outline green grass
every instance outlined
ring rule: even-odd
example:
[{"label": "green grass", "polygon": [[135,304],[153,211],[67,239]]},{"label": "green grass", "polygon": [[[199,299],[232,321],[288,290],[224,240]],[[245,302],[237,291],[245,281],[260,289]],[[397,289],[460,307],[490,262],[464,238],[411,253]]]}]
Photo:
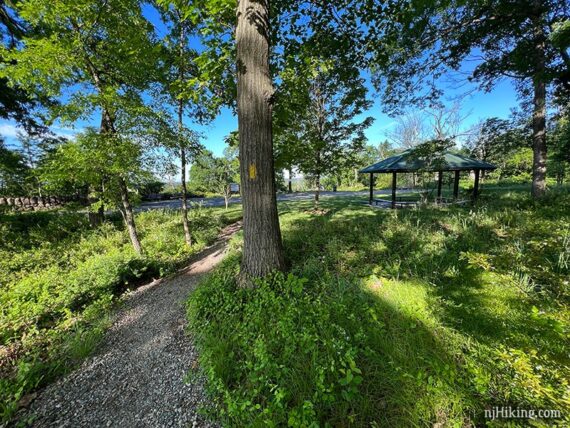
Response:
[{"label": "green grass", "polygon": [[136,256],[120,218],[112,218],[97,229],[90,228],[84,214],[64,212],[6,213],[0,215],[0,367],[0,419],[5,422],[13,415],[21,398],[75,366],[80,360],[90,354],[97,345],[109,323],[109,313],[114,303],[122,293],[152,279],[173,273],[191,257],[215,239],[221,227],[242,217],[240,207],[233,207],[229,210],[197,208],[190,211],[190,224],[195,244],[189,249],[185,244],[179,211],[151,211],[137,214],[136,219],[144,252],[144,256]]},{"label": "green grass", "polygon": [[518,188],[504,191],[490,185],[476,207],[434,207],[395,211],[368,208],[363,199],[327,199],[320,204],[327,214],[315,215],[311,203],[281,203],[281,225],[291,276],[278,275],[261,282],[253,289],[240,289],[235,279],[239,264],[239,241],[233,256],[194,293],[189,302],[189,318],[201,355],[201,366],[216,404],[214,413],[227,426],[384,426],[389,427],[503,425],[484,420],[484,409],[495,406],[563,410],[564,421],[511,421],[509,426],[558,424],[567,426],[570,415],[570,362],[568,357],[570,250],[570,194],[564,190],[536,203]]}]

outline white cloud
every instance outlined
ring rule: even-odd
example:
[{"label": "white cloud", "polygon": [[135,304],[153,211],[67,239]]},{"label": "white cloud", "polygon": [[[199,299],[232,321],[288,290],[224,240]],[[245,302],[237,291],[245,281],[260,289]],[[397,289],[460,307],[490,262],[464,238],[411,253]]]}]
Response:
[{"label": "white cloud", "polygon": [[384,130],[392,127],[398,124],[397,123],[396,121],[395,121],[393,121],[389,123],[380,127],[379,129],[382,130]]},{"label": "white cloud", "polygon": [[[9,122],[0,123],[0,135],[6,139],[18,139],[18,133],[25,134],[25,130]],[[57,136],[72,139],[78,134],[85,130],[83,128],[77,128],[77,129],[66,127],[53,126],[49,129]]]},{"label": "white cloud", "polygon": [[18,131],[22,131],[22,130],[15,126],[10,124],[0,124],[0,135],[3,137],[12,138],[16,138],[18,133]]}]

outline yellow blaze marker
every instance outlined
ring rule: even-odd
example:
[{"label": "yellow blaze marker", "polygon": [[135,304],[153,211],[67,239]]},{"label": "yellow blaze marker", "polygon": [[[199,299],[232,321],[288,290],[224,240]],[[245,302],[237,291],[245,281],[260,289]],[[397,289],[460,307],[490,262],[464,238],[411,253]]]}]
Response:
[{"label": "yellow blaze marker", "polygon": [[256,179],[257,175],[256,165],[253,163],[252,162],[249,166],[249,176],[250,180],[252,180]]}]

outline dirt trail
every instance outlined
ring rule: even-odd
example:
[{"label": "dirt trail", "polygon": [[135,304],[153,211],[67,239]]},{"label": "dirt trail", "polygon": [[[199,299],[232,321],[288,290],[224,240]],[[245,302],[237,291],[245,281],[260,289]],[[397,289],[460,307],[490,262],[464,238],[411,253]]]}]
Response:
[{"label": "dirt trail", "polygon": [[189,267],[177,276],[154,282],[138,289],[126,297],[124,306],[118,312],[97,353],[85,361],[77,370],[41,391],[19,421],[34,417],[31,426],[42,427],[185,427],[189,426],[202,427],[211,426],[197,411],[205,401],[202,383],[197,378],[186,384],[184,378],[198,358],[191,340],[185,333],[186,317],[184,306],[188,296],[202,276],[223,260],[227,241],[242,225],[237,223],[224,228],[217,243],[202,252]]}]

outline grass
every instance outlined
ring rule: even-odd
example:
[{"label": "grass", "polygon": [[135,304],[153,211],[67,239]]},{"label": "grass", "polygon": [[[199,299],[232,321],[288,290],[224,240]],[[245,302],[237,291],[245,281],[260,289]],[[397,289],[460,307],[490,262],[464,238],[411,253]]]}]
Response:
[{"label": "grass", "polygon": [[326,199],[320,204],[325,214],[313,212],[311,202],[287,202],[280,205],[282,231],[291,275],[277,275],[260,282],[255,289],[240,289],[235,279],[239,263],[239,241],[233,256],[192,295],[188,308],[189,318],[201,355],[201,367],[215,401],[214,414],[227,426],[376,426],[397,427],[420,426],[505,426],[485,419],[484,411],[498,405],[526,409],[556,409],[562,411],[562,420],[508,421],[509,426],[566,426],[570,420],[570,361],[568,356],[570,251],[570,194],[565,188],[540,202],[533,202],[519,186],[509,191],[489,185],[476,207],[429,207],[398,211],[371,209],[360,199]]},{"label": "grass", "polygon": [[112,217],[98,229],[90,228],[84,214],[63,212],[0,213],[0,338],[0,419],[5,422],[14,414],[21,399],[35,390],[68,370],[93,351],[109,323],[109,313],[117,299],[122,293],[152,279],[173,273],[192,256],[214,240],[222,226],[241,217],[240,207],[233,207],[229,210],[197,207],[190,211],[190,224],[195,244],[189,249],[185,244],[179,211],[157,210],[137,214],[137,223],[144,252],[144,256],[136,256],[120,218]]}]

